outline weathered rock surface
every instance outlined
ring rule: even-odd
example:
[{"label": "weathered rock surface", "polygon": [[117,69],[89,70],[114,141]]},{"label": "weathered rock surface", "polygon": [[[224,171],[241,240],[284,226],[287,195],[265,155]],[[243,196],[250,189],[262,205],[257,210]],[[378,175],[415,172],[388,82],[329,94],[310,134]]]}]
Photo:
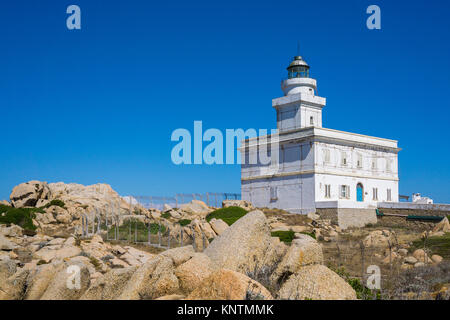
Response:
[{"label": "weathered rock surface", "polygon": [[78,300],[89,287],[90,283],[90,274],[88,268],[83,264],[80,263],[76,264],[65,264],[63,268],[59,271],[49,284],[43,295],[41,296],[41,300]]},{"label": "weathered rock surface", "polygon": [[159,255],[139,267],[138,269],[132,276],[117,299],[124,300],[154,299],[166,295],[175,294],[179,292],[179,282],[174,273],[174,263],[172,259],[166,256]]},{"label": "weathered rock surface", "polygon": [[251,202],[244,200],[225,200],[222,202],[222,206],[223,208],[232,207],[239,207],[244,209],[248,211],[251,211],[255,209]]},{"label": "weathered rock surface", "polygon": [[45,199],[49,197],[50,192],[48,186],[46,182],[34,181],[24,183],[20,184],[14,187],[10,196],[11,203],[14,207],[18,208],[23,207],[34,207],[39,199]]},{"label": "weathered rock surface", "polygon": [[270,292],[259,283],[240,273],[230,270],[222,269],[215,272],[203,281],[187,298],[189,300],[242,300],[252,298],[252,299],[267,300],[271,300],[272,298]]},{"label": "weathered rock surface", "polygon": [[120,295],[137,268],[133,266],[134,267],[130,267],[118,269],[113,269],[105,274],[99,277],[83,295],[79,300],[114,300]]},{"label": "weathered rock surface", "polygon": [[356,299],[356,294],[353,288],[343,279],[325,266],[318,264],[302,267],[283,284],[279,292],[279,299],[300,300],[310,299],[317,300],[352,300]]},{"label": "weathered rock surface", "polygon": [[375,247],[388,248],[390,244],[392,246],[393,246],[397,244],[397,240],[394,232],[392,232],[388,230],[376,230],[372,232],[363,240],[363,244],[367,247]]},{"label": "weathered rock surface", "polygon": [[212,272],[218,268],[215,265],[208,256],[202,253],[195,253],[192,258],[183,263],[176,268],[175,273],[179,281],[180,289],[185,293],[189,293],[199,286],[201,282],[211,275]]},{"label": "weathered rock surface", "polygon": [[217,235],[220,235],[229,227],[227,223],[220,219],[216,219],[214,218],[210,220],[209,223],[214,231]]},{"label": "weathered rock surface", "polygon": [[432,233],[442,232],[447,233],[445,232],[450,232],[450,225],[449,221],[447,217],[443,217],[445,218],[439,222],[433,229]]},{"label": "weathered rock surface", "polygon": [[301,267],[313,264],[323,264],[323,254],[321,245],[313,238],[307,235],[302,235],[302,238],[296,239],[293,240],[291,245],[276,269],[272,276],[272,282],[279,282],[286,279],[292,274],[298,271]]},{"label": "weathered rock surface", "polygon": [[255,210],[245,215],[228,228],[208,246],[204,252],[208,257],[220,267],[244,273],[255,269],[257,265],[263,265],[266,252],[271,242],[268,224],[264,214],[260,210]]},{"label": "weathered rock surface", "polygon": [[196,215],[200,215],[205,216],[209,213],[213,211],[213,210],[208,207],[203,201],[197,200],[193,200],[189,203],[183,204],[180,207],[181,210],[188,213]]}]

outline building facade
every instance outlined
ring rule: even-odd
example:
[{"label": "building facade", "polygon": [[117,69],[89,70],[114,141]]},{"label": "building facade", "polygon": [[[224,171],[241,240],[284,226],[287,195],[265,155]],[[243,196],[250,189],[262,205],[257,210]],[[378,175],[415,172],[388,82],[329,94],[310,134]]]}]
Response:
[{"label": "building facade", "polygon": [[[308,213],[320,208],[371,208],[376,207],[378,202],[398,202],[398,152],[397,141],[335,130],[322,127],[322,110],[326,104],[326,99],[317,95],[317,82],[309,76],[309,65],[299,56],[295,56],[288,68],[288,78],[280,83],[284,96],[272,100],[272,106],[276,109],[278,134],[276,151],[270,164],[263,164],[259,159],[255,162],[250,161],[254,153],[266,143],[262,137],[244,140],[241,147],[242,164],[241,169],[241,187],[242,199],[250,201],[257,207],[279,208],[295,213]],[[269,145],[275,142],[275,135],[265,137]]]}]

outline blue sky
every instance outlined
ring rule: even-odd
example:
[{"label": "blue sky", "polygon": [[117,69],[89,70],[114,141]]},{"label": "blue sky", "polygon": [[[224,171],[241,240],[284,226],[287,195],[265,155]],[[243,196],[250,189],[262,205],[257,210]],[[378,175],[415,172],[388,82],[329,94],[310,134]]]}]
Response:
[{"label": "blue sky", "polygon": [[[203,128],[275,128],[276,116],[270,100],[281,95],[280,80],[287,75],[285,69],[297,49],[297,40],[301,41],[301,53],[311,66],[311,76],[317,79],[319,94],[327,98],[323,123],[324,127],[399,140],[400,194],[419,192],[441,202],[450,202],[450,153],[449,146],[450,86],[449,1],[372,1],[358,0],[336,1],[142,1],[55,0],[25,1],[3,1],[0,5],[0,114],[1,120],[0,199],[7,199],[14,185],[33,179],[51,182],[108,183],[122,195],[170,195],[180,192],[240,192],[240,165],[175,166],[169,156],[175,143],[170,141],[171,132],[178,128],[193,129],[193,120],[203,120]],[[66,28],[66,7],[73,3],[81,7],[83,29],[72,31]],[[366,29],[366,8],[373,3],[381,7],[382,30]]]}]

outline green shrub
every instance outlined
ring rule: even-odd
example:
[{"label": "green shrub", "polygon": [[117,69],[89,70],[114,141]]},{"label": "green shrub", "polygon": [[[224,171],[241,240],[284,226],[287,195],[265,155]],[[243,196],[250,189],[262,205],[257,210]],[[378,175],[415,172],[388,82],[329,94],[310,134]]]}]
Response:
[{"label": "green shrub", "polygon": [[[150,233],[153,234],[158,234],[160,226],[159,224],[155,223],[151,223],[150,226]],[[164,225],[161,225],[161,233],[163,233],[167,230],[166,229]]]},{"label": "green shrub", "polygon": [[169,212],[167,212],[162,214],[161,213],[161,217],[167,219],[169,219],[171,216]]},{"label": "green shrub", "polygon": [[191,220],[187,219],[183,219],[179,221],[179,223],[181,226],[185,226],[190,224],[191,222]]},{"label": "green shrub", "polygon": [[349,273],[345,269],[344,267],[336,267],[328,263],[328,268],[332,270],[347,282],[355,291],[358,299],[365,300],[381,299],[381,293],[377,290],[372,290],[366,287],[362,284],[360,279],[356,278],[351,278]]},{"label": "green shrub", "polygon": [[271,232],[271,236],[273,237],[277,237],[282,241],[286,243],[291,243],[295,236],[295,232],[294,232],[290,230],[288,231],[277,231]]},{"label": "green shrub", "polygon": [[45,213],[41,208],[15,208],[8,206],[0,205],[0,224],[15,224],[21,227],[26,230],[32,230],[32,231],[36,230],[36,226],[34,226],[32,220],[36,217],[36,213]]},{"label": "green shrub", "polygon": [[62,200],[54,199],[56,200],[51,200],[49,203],[42,207],[41,207],[42,209],[49,208],[51,206],[58,206],[62,208],[66,209],[65,204]]},{"label": "green shrub", "polygon": [[206,217],[207,222],[214,218],[216,219],[220,219],[227,223],[230,226],[248,212],[244,209],[239,207],[228,207],[226,208],[222,208],[214,211],[208,214]]},{"label": "green shrub", "polygon": [[37,263],[37,265],[39,265],[47,264],[47,261],[41,259],[41,261],[40,259]]},{"label": "green shrub", "polygon": [[358,278],[348,278],[347,281],[352,287],[355,291],[358,299],[367,300],[373,300],[374,298],[377,300],[381,299],[381,295],[379,291],[377,290],[372,290],[364,286]]}]

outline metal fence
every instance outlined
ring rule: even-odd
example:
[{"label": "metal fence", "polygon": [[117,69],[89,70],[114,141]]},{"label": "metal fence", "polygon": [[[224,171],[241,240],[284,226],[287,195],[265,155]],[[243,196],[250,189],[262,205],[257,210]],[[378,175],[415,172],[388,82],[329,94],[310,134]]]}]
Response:
[{"label": "metal fence", "polygon": [[115,241],[147,245],[160,248],[167,249],[189,245],[193,246],[195,251],[203,251],[209,244],[209,240],[201,230],[196,230],[191,226],[171,225],[165,225],[160,222],[147,223],[135,218],[128,218],[120,223],[119,219],[113,219],[111,224],[106,224],[105,236],[105,240],[110,241]]},{"label": "metal fence", "polygon": [[178,208],[183,204],[191,202],[193,200],[199,200],[205,202],[208,206],[218,208],[222,207],[222,201],[227,200],[241,200],[241,194],[237,193],[218,193],[208,192],[203,194],[195,193],[181,193],[174,196],[133,196],[132,198],[139,204],[145,208],[154,208],[159,210],[163,209],[164,204],[167,204],[174,208]]}]

